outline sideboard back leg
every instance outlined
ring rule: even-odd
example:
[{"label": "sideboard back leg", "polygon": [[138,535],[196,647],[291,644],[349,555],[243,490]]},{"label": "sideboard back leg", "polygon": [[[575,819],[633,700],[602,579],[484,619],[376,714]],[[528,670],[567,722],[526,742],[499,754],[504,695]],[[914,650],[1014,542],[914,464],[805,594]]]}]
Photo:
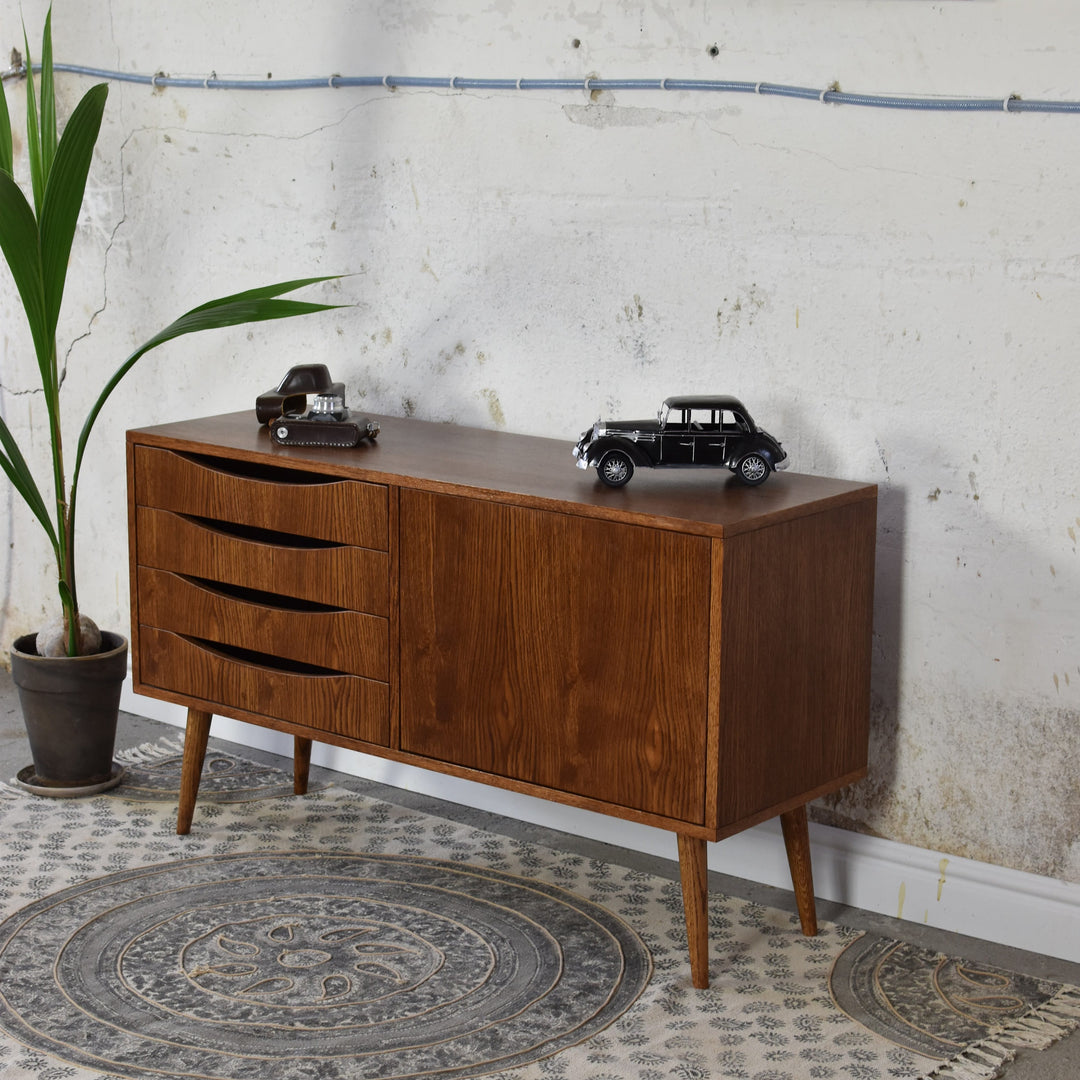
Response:
[{"label": "sideboard back leg", "polygon": [[312,739],[294,735],[294,794],[303,795],[307,793],[308,787],[310,763],[312,747]]},{"label": "sideboard back leg", "polygon": [[188,712],[184,746],[177,823],[177,833],[182,836],[189,833],[197,797],[209,734],[212,714],[191,708]]},{"label": "sideboard back leg", "polygon": [[816,936],[817,924],[806,806],[802,806],[781,815],[781,823],[802,930],[805,936]]},{"label": "sideboard back leg", "polygon": [[678,834],[678,850],[684,909],[693,987],[703,989],[709,986],[709,951],[707,860],[707,843],[704,839]]}]

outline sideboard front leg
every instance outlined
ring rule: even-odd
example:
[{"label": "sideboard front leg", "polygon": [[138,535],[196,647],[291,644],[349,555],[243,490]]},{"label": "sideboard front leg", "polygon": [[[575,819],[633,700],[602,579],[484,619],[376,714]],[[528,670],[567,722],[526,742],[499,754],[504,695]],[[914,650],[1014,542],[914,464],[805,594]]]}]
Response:
[{"label": "sideboard front leg", "polygon": [[815,936],[817,932],[816,912],[806,806],[802,806],[781,815],[781,823],[794,890],[803,934],[807,936]]},{"label": "sideboard front leg", "polygon": [[177,834],[184,835],[189,833],[197,797],[209,734],[212,714],[190,708],[188,712],[184,747],[177,822]]},{"label": "sideboard front leg", "polygon": [[707,842],[703,839],[677,834],[681,882],[693,987],[703,989],[709,986],[709,939],[708,916]]},{"label": "sideboard front leg", "polygon": [[302,795],[307,794],[312,746],[312,739],[294,735],[294,794]]}]

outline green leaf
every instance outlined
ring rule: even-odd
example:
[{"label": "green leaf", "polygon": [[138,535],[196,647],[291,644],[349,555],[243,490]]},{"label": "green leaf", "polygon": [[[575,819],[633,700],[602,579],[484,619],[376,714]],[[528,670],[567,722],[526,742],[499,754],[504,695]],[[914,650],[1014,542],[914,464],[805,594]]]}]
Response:
[{"label": "green leaf", "polygon": [[47,190],[48,182],[57,148],[57,131],[53,69],[53,54],[51,28],[51,4],[47,13],[43,34],[41,70],[41,125],[40,130],[42,153],[43,184]]},{"label": "green leaf", "polygon": [[101,410],[113,391],[125,375],[143,355],[165,342],[191,333],[246,323],[284,318],[334,309],[345,306],[274,299],[281,294],[311,284],[337,279],[339,274],[301,279],[254,289],[210,301],[186,313],[148,340],[126,359],[109,380],[88,413],[79,437],[71,482],[68,512],[68,531],[73,535],[78,483],[84,452],[90,433]]},{"label": "green leaf", "polygon": [[19,292],[30,328],[40,367],[48,364],[53,352],[53,337],[49,330],[37,224],[33,211],[21,190],[9,174],[0,172],[0,245]]},{"label": "green leaf", "polygon": [[0,446],[4,447],[0,455],[0,467],[8,477],[31,511],[42,525],[55,551],[59,553],[59,545],[56,532],[47,510],[45,502],[29,468],[4,420],[0,417]]},{"label": "green leaf", "polygon": [[10,117],[2,82],[0,80],[0,171],[13,175],[13,143]]},{"label": "green leaf", "polygon": [[[294,280],[267,286],[260,287],[207,302],[191,310],[188,315],[232,304],[239,301],[251,300],[276,297],[306,286],[332,280],[338,280],[344,275],[328,275]],[[326,305],[331,308],[336,305]]]},{"label": "green leaf", "polygon": [[27,146],[35,211],[39,213],[44,193],[44,180],[41,143],[32,60],[29,44],[24,25],[24,38],[26,77]]},{"label": "green leaf", "polygon": [[87,91],[67,122],[53,161],[40,212],[40,231],[42,274],[47,316],[46,326],[50,339],[54,338],[64,291],[69,257],[83,200],[87,179],[109,89],[105,84],[100,84]]}]

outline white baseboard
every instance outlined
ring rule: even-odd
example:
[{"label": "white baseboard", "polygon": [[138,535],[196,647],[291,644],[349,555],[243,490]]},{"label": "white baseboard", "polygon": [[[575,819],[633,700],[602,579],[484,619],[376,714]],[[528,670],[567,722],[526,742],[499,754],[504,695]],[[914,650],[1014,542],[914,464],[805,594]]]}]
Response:
[{"label": "white baseboard", "polygon": [[[1080,885],[966,859],[812,823],[810,827],[815,893],[820,898],[1080,963]],[[312,763],[381,783],[653,855],[677,859],[675,835],[662,830],[318,743],[313,746]],[[783,889],[792,888],[779,822],[770,821],[709,847],[709,868]],[[215,715],[212,736],[292,757],[292,737]],[[134,694],[126,681],[121,704],[123,710],[183,727],[186,713],[181,707]]]}]

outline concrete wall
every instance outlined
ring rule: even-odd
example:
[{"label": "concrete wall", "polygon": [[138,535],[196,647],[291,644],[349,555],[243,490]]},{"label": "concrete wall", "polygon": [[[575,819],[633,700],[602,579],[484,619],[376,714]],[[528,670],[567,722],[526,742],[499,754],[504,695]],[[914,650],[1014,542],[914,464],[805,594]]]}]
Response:
[{"label": "concrete wall", "polygon": [[[113,83],[60,328],[71,433],[91,392],[136,344],[196,302],[247,286],[317,272],[355,275],[317,294],[354,306],[327,316],[179,341],[143,360],[101,417],[81,498],[82,607],[107,626],[128,626],[122,431],[130,426],[246,408],[295,361],[325,360],[356,404],[373,410],[572,439],[598,415],[647,415],[673,391],[736,392],[788,447],[796,470],[874,481],[881,485],[871,778],[815,811],[820,820],[939,850],[1080,883],[1080,685],[1076,343],[1080,338],[1080,202],[1074,193],[1080,116],[914,113],[715,93],[362,90],[251,92],[157,89]],[[141,73],[268,77],[350,74],[741,79],[877,92],[1080,100],[1080,22],[1062,0],[773,0],[583,3],[322,0],[313,4],[195,0],[182,4],[56,2],[56,59]],[[29,514],[0,494],[0,634],[5,646],[54,607],[48,553]],[[28,339],[10,280],[0,278],[0,410],[44,466],[43,416]],[[20,11],[36,52],[46,3],[0,0],[0,50],[21,45]],[[64,116],[92,80],[60,75]],[[7,82],[8,102],[22,130],[23,86]]]}]

